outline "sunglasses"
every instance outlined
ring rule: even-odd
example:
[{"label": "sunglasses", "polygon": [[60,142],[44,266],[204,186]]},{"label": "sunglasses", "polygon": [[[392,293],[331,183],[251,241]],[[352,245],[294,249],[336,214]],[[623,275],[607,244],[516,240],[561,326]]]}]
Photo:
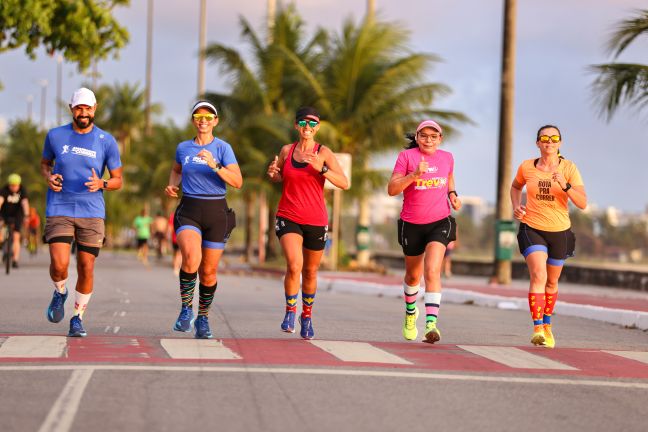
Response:
[{"label": "sunglasses", "polygon": [[542,135],[538,137],[538,140],[542,143],[547,143],[550,141],[554,143],[556,143],[560,142],[561,138],[559,135],[552,135],[550,136],[546,135]]},{"label": "sunglasses", "polygon": [[419,138],[423,141],[432,141],[436,140],[441,136],[438,134],[432,134],[428,135],[428,134],[419,133]]},{"label": "sunglasses", "polygon": [[201,114],[200,113],[198,114],[194,114],[192,115],[193,119],[199,121],[202,119],[204,119],[208,121],[213,121],[217,116],[214,114],[205,113]]},{"label": "sunglasses", "polygon": [[298,126],[302,128],[305,127],[306,127],[306,125],[310,126],[311,128],[315,128],[319,123],[318,121],[310,120],[299,120],[297,123]]}]

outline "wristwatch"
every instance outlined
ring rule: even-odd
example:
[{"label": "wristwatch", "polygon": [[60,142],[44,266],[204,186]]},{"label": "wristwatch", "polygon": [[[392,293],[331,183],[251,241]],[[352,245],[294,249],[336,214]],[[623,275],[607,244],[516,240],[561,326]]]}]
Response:
[{"label": "wristwatch", "polygon": [[563,189],[561,189],[565,192],[566,192],[570,189],[571,189],[572,186],[571,185],[568,181],[566,184],[566,187]]},{"label": "wristwatch", "polygon": [[103,189],[107,189],[108,187],[108,180],[103,180]]},{"label": "wristwatch", "polygon": [[330,170],[329,169],[326,165],[323,165],[323,166],[320,172],[319,171],[320,175],[323,175]]},{"label": "wristwatch", "polygon": [[216,163],[215,167],[213,168],[212,169],[213,172],[217,173],[222,167],[223,166],[219,163]]}]

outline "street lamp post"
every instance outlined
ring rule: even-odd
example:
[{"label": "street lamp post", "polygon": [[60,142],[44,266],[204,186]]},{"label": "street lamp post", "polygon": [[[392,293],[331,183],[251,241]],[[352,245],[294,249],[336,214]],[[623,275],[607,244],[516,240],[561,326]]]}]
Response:
[{"label": "street lamp post", "polygon": [[206,0],[200,0],[199,35],[199,53],[198,76],[198,85],[197,92],[199,98],[202,98],[205,92],[205,53],[204,53],[206,46]]},{"label": "street lamp post", "polygon": [[151,99],[152,65],[152,48],[153,16],[153,0],[148,0],[147,15],[147,34],[146,57],[146,69],[145,102],[145,133],[147,136],[151,136]]},{"label": "street lamp post", "polygon": [[61,110],[62,100],[62,65],[63,59],[62,55],[57,55],[57,75],[56,98],[56,113],[57,125],[60,125],[62,121],[62,114]]},{"label": "street lamp post", "polygon": [[45,129],[46,115],[46,110],[47,90],[48,82],[46,79],[42,79],[39,83],[41,87],[41,105],[40,122],[40,126],[43,131]]},{"label": "street lamp post", "polygon": [[[514,124],[513,120],[514,108],[514,81],[515,51],[515,23],[517,4],[517,0],[504,0],[504,21],[502,55],[501,86],[499,132],[496,219],[497,228],[502,222],[511,218],[512,210],[509,193],[511,182],[511,161],[513,130]],[[512,267],[510,259],[503,259],[496,250],[494,277],[499,284],[509,284],[511,280],[511,271]],[[501,235],[498,228],[496,235]],[[496,242],[499,248],[499,237]]]}]

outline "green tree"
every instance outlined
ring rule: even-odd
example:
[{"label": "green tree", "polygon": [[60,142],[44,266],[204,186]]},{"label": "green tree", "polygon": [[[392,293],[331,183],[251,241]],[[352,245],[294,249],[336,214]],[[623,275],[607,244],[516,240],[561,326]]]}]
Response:
[{"label": "green tree", "polygon": [[[590,71],[598,75],[592,86],[593,92],[600,106],[601,114],[609,120],[620,106],[626,104],[639,110],[643,109],[648,103],[648,65],[633,63],[613,63],[590,66]],[[632,18],[621,21],[608,42],[608,51],[615,59],[641,35],[648,35],[648,9],[638,11]]]},{"label": "green tree", "polygon": [[42,155],[45,133],[39,130],[35,124],[27,120],[18,120],[11,124],[7,134],[0,143],[0,185],[6,184],[6,177],[11,173],[18,173],[22,178],[22,183],[27,188],[31,205],[37,208],[42,216],[45,206],[45,200],[47,185],[40,173],[40,162]]}]

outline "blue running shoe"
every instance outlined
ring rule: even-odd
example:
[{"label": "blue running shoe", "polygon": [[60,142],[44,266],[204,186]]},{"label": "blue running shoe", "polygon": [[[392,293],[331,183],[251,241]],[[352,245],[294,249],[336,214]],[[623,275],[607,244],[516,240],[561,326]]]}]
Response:
[{"label": "blue running shoe", "polygon": [[183,332],[190,332],[194,321],[194,314],[192,308],[184,306],[182,306],[181,311],[177,320],[174,326],[173,330]]},{"label": "blue running shoe", "polygon": [[286,311],[286,313],[283,321],[281,324],[281,330],[285,332],[294,333],[295,331],[295,311]]},{"label": "blue running shoe", "polygon": [[199,315],[195,321],[195,338],[200,339],[209,339],[213,337],[210,329],[208,320],[207,316]]},{"label": "blue running shoe", "polygon": [[314,331],[312,325],[312,318],[310,317],[304,318],[306,317],[300,316],[299,320],[300,326],[301,324],[301,329],[300,333],[301,337],[308,340],[313,339],[314,335]]},{"label": "blue running shoe", "polygon": [[68,295],[68,291],[64,294],[60,294],[57,290],[54,290],[54,293],[46,314],[48,321],[53,323],[57,323],[61,321],[64,317],[64,304]]},{"label": "blue running shoe", "polygon": [[71,318],[70,323],[70,329],[67,337],[84,337],[88,335],[83,327],[82,321],[78,315],[76,315]]}]

